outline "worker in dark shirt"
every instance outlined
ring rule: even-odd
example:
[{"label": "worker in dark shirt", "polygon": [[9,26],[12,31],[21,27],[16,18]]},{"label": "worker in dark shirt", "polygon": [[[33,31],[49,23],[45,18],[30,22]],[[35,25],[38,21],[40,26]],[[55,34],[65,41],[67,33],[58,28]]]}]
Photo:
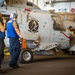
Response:
[{"label": "worker in dark shirt", "polygon": [[5,33],[6,21],[2,18],[2,14],[0,12],[0,74],[4,73],[6,72],[2,71],[1,67],[1,63],[4,57],[4,53],[5,43],[4,44]]}]

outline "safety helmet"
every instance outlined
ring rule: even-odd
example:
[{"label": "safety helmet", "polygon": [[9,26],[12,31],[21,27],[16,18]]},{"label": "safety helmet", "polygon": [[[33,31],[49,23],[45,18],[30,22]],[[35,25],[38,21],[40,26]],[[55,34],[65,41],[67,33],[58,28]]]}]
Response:
[{"label": "safety helmet", "polygon": [[17,14],[15,13],[14,13],[10,15],[10,19],[12,19],[17,18]]},{"label": "safety helmet", "polygon": [[0,12],[0,17],[2,17],[2,14]]}]

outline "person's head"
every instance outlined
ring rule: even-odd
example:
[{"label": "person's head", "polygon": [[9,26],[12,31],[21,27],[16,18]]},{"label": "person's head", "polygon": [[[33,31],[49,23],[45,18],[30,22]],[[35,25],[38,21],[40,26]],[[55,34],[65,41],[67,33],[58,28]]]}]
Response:
[{"label": "person's head", "polygon": [[73,29],[73,27],[71,26],[69,26],[69,30],[72,31]]},{"label": "person's head", "polygon": [[11,21],[12,19],[16,19],[17,18],[17,14],[15,13],[11,14],[10,17]]},{"label": "person's head", "polygon": [[2,17],[2,14],[0,12],[0,17]]}]

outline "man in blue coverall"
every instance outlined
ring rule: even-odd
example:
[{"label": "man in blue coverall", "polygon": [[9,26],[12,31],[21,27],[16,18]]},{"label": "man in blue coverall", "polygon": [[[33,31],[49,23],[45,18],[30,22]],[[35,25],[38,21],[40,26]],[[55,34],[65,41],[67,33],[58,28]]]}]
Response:
[{"label": "man in blue coverall", "polygon": [[7,36],[9,39],[10,46],[9,49],[11,57],[11,60],[9,66],[13,68],[19,68],[19,65],[17,63],[20,53],[20,49],[21,50],[19,38],[22,38],[22,36],[19,29],[17,22],[16,23],[17,18],[17,14],[14,13],[10,15],[10,19],[7,23],[6,30],[7,28]]}]

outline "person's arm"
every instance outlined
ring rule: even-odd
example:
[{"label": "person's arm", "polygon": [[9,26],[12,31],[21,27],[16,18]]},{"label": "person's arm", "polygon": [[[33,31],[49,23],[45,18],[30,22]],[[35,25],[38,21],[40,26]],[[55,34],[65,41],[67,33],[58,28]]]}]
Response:
[{"label": "person's arm", "polygon": [[5,31],[6,26],[5,22],[3,26],[1,22],[0,23],[0,31],[3,32]]},{"label": "person's arm", "polygon": [[16,21],[13,22],[13,28],[14,26],[16,33],[20,36],[18,37],[22,38],[22,36],[19,29],[18,28]]},{"label": "person's arm", "polygon": [[68,31],[71,35],[75,36],[73,33],[73,31],[72,33],[69,29]]},{"label": "person's arm", "polygon": [[3,21],[4,26],[3,27],[5,31],[6,28],[6,20],[4,18]]}]

